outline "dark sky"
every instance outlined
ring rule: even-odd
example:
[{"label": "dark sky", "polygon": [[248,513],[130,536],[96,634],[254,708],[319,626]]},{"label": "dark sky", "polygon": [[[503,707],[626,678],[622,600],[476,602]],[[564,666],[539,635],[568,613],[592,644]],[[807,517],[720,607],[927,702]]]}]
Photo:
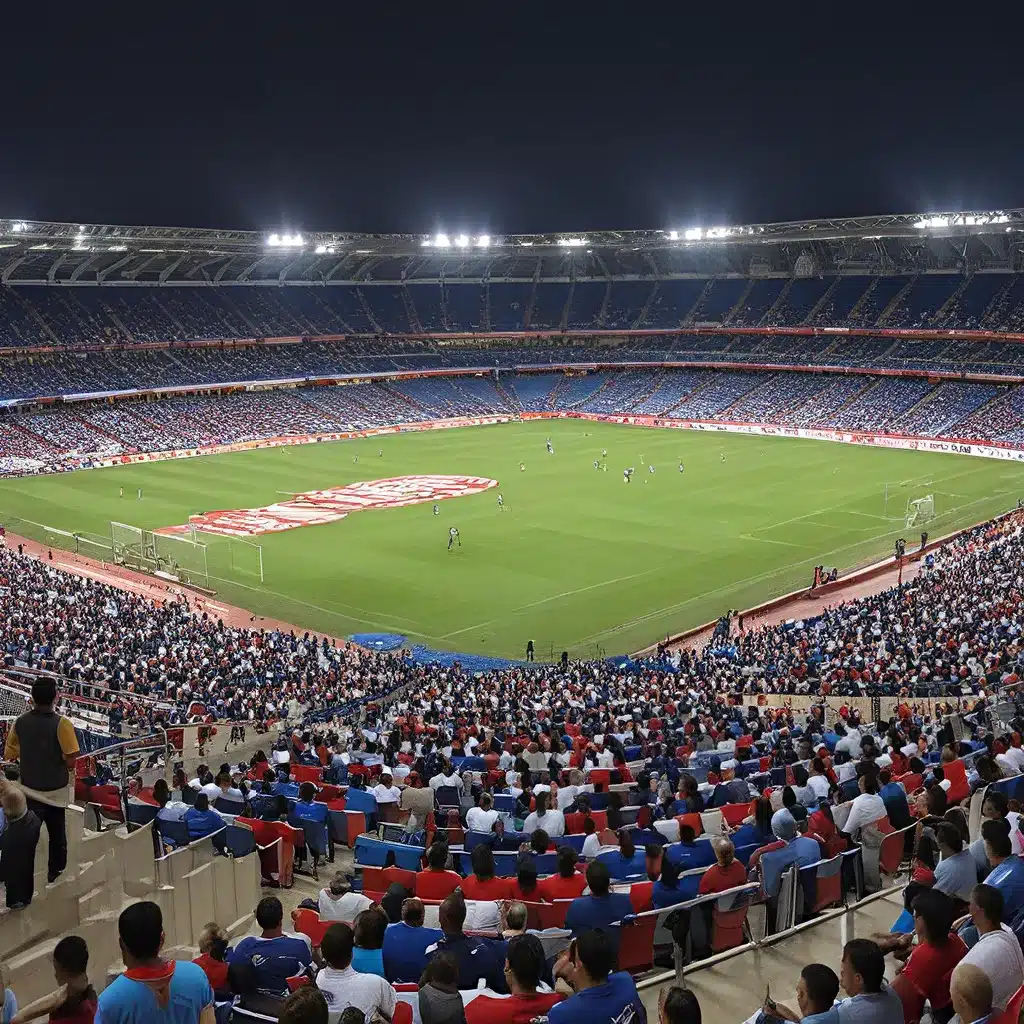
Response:
[{"label": "dark sky", "polygon": [[161,4],[142,1],[119,16],[105,4],[10,4],[4,15],[0,69],[0,217],[249,228],[502,232],[681,227],[887,212],[987,208],[1024,202],[1024,155],[1019,110],[1024,74],[1007,37],[967,12],[945,24],[933,9],[920,18],[909,5],[795,5],[795,14],[774,3],[759,17],[740,4],[640,3],[370,4],[296,2]]}]

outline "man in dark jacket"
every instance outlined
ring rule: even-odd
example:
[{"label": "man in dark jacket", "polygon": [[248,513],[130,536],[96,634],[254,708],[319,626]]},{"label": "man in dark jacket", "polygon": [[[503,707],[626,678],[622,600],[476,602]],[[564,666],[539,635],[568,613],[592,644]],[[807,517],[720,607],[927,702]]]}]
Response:
[{"label": "man in dark jacket", "polygon": [[0,879],[6,884],[6,904],[9,909],[20,909],[31,903],[34,893],[34,867],[35,855],[41,829],[39,818],[28,808],[26,798],[20,787],[12,783],[6,783],[0,795],[0,803],[7,821],[6,827],[0,835]]}]

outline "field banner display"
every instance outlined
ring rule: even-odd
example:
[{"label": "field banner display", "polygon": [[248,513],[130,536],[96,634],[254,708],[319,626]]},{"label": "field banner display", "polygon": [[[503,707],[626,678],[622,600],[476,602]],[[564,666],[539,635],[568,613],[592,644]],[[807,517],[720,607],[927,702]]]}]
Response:
[{"label": "field banner display", "polygon": [[281,532],[303,526],[324,525],[343,519],[352,512],[377,508],[395,508],[475,494],[497,486],[497,481],[481,477],[434,475],[413,475],[361,482],[298,494],[287,500],[257,509],[220,510],[190,516],[187,524],[158,529],[157,534],[174,535],[192,534],[194,530],[203,533],[242,537]]}]

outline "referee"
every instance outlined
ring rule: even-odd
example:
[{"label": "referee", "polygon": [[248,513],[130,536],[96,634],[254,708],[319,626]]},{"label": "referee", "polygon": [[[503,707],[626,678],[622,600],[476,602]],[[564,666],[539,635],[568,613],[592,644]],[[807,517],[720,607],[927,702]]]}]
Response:
[{"label": "referee", "polygon": [[56,684],[52,678],[39,678],[33,684],[31,694],[33,708],[17,718],[7,737],[4,754],[6,760],[19,762],[21,781],[29,806],[46,826],[49,838],[48,879],[52,884],[67,867],[67,848],[65,809],[69,801],[69,776],[73,772],[79,748],[73,725],[70,720],[56,713],[53,708],[56,698]]}]

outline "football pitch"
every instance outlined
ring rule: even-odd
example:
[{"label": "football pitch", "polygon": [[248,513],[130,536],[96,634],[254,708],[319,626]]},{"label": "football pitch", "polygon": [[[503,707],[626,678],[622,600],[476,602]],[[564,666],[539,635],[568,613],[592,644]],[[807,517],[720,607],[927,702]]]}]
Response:
[{"label": "football pitch", "polygon": [[[262,547],[264,581],[217,558],[210,563],[211,587],[227,602],[339,637],[360,632],[393,632],[436,648],[519,658],[532,638],[540,660],[631,652],[734,608],[744,608],[810,583],[814,565],[851,567],[891,553],[896,537],[916,549],[922,528],[936,537],[1011,508],[1024,493],[1024,470],[1012,463],[971,457],[876,449],[815,441],[623,426],[582,421],[537,421],[365,438],[0,481],[0,520],[10,531],[73,547],[73,539],[39,530],[39,526],[109,538],[111,520],[149,530],[186,523],[192,513],[266,507],[298,493],[414,474],[477,476],[496,481],[498,486],[469,495],[418,504],[355,511],[338,521],[250,538]],[[906,529],[907,502],[933,494],[937,517],[923,527]],[[451,526],[457,527],[462,545],[447,549]],[[198,536],[214,550],[224,539]],[[631,484],[622,479],[626,467],[636,468]]]}]

